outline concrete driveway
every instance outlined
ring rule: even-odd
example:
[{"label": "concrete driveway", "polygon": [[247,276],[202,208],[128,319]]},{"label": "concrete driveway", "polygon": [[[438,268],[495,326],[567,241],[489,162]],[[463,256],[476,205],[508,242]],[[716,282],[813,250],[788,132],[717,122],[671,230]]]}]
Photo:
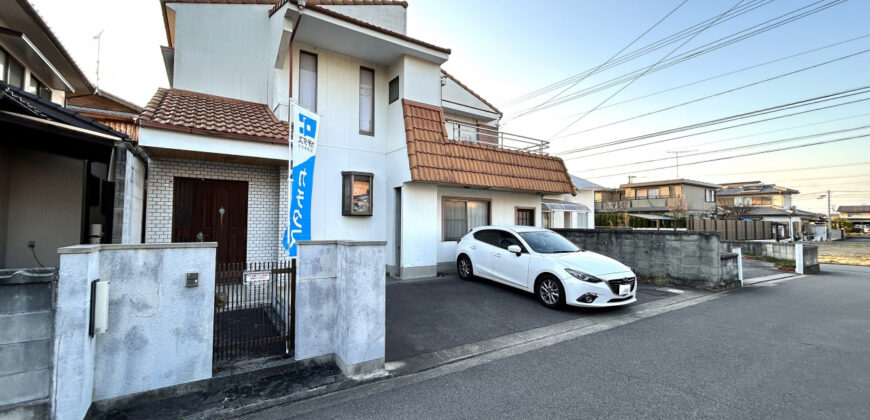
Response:
[{"label": "concrete driveway", "polygon": [[[465,281],[453,276],[421,280],[401,281],[388,279],[386,293],[386,362],[395,361],[545,326],[584,317],[623,312],[631,313],[627,307],[600,309],[567,308],[559,311],[547,309],[536,300],[534,295],[487,280]],[[638,291],[638,301],[635,305],[673,295],[667,292],[641,284]]]}]

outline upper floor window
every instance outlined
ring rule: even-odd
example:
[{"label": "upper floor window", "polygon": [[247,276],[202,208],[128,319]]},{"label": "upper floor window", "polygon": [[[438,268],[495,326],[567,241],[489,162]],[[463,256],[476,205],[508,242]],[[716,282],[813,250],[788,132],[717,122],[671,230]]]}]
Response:
[{"label": "upper floor window", "polygon": [[359,133],[366,135],[374,135],[374,70],[363,67],[360,67],[359,94]]},{"label": "upper floor window", "polygon": [[472,142],[478,142],[478,131],[475,126],[452,120],[446,120],[446,126],[448,137],[448,139]]},{"label": "upper floor window", "polygon": [[397,76],[389,82],[389,103],[392,103],[399,99],[399,76]]},{"label": "upper floor window", "polygon": [[751,202],[752,205],[772,205],[773,201],[771,196],[755,196],[757,197],[752,197]]},{"label": "upper floor window", "polygon": [[40,97],[47,100],[51,100],[51,90],[46,86],[42,83],[31,73],[29,85],[25,91],[35,94]]},{"label": "upper floor window", "polygon": [[659,188],[651,188],[647,189],[647,197],[651,199],[654,198],[660,198],[660,192]]},{"label": "upper floor window", "polygon": [[714,202],[716,201],[715,190],[709,189],[705,189],[705,202]]},{"label": "upper floor window", "polygon": [[676,197],[677,197],[677,190],[676,186],[669,186],[668,189],[669,193],[669,197],[673,198]]},{"label": "upper floor window", "polygon": [[317,55],[300,50],[299,77],[299,105],[316,112],[317,108]]},{"label": "upper floor window", "polygon": [[0,49],[0,79],[12,85],[20,88],[24,88],[24,80],[25,70],[23,65],[16,60],[9,54]]}]

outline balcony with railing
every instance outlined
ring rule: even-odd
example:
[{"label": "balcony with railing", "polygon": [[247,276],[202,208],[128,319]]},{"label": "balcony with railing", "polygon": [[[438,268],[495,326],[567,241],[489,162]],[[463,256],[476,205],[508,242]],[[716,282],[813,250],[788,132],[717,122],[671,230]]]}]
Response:
[{"label": "balcony with railing", "polygon": [[540,154],[547,154],[546,151],[549,147],[549,142],[544,140],[501,131],[496,128],[454,121],[447,121],[446,126],[447,132],[449,140],[464,141],[486,145],[490,145],[505,149],[522,151]]}]

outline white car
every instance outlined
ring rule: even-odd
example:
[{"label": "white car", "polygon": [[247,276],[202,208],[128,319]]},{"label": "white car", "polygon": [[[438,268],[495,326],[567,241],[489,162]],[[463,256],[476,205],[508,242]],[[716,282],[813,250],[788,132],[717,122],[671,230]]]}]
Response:
[{"label": "white car", "polygon": [[473,229],[456,244],[455,255],[459,276],[465,280],[477,276],[515,287],[535,294],[542,304],[553,309],[566,305],[585,307],[605,307],[631,304],[636,301],[637,284],[636,276],[630,268],[613,259],[593,252],[581,250],[559,234],[546,229],[524,226],[481,226]]}]

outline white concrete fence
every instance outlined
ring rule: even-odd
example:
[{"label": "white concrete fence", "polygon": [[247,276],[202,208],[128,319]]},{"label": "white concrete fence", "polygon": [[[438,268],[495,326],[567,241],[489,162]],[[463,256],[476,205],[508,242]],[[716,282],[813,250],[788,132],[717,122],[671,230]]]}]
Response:
[{"label": "white concrete fence", "polygon": [[[94,402],[109,405],[140,393],[212,378],[215,291],[216,243],[174,243],[169,244],[111,245],[79,245],[60,249],[56,308],[53,329],[51,418],[82,420]],[[371,374],[383,370],[385,350],[385,242],[318,241],[300,243],[297,264],[295,359],[333,360],[347,376]],[[89,323],[101,317],[91,314],[92,283],[96,280],[109,282],[105,333],[89,334]],[[188,281],[188,273],[196,273],[199,281],[194,284]]]},{"label": "white concrete fence", "polygon": [[[209,378],[212,374],[212,360],[214,285],[216,243],[178,243],[172,244],[114,245],[81,245],[61,249],[54,334],[54,388],[52,398],[52,418],[82,420],[93,402]],[[109,282],[107,332],[90,336],[91,282],[98,279]],[[198,273],[199,281],[195,287],[186,287],[186,273]]]}]

